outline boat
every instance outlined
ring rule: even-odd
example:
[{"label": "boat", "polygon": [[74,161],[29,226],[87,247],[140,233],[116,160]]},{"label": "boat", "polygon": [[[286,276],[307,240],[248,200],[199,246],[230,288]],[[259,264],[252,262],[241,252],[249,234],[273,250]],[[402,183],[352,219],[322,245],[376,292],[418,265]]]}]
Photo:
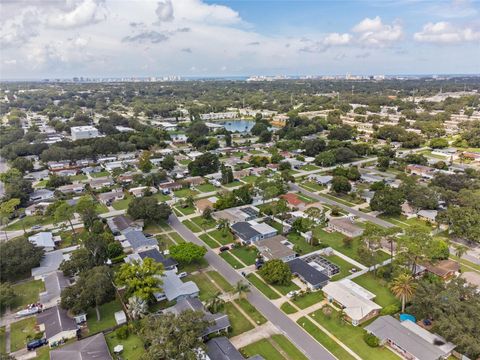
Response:
[{"label": "boat", "polygon": [[32,315],[39,313],[43,311],[43,305],[39,303],[35,303],[37,304],[29,304],[25,309],[18,311],[15,315],[16,318],[24,317]]}]

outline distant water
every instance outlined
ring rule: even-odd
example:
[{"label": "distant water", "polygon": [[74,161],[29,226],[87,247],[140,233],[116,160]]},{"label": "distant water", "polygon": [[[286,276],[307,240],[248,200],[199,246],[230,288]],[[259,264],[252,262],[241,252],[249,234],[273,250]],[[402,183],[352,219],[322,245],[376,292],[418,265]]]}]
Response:
[{"label": "distant water", "polygon": [[252,129],[255,124],[255,121],[243,120],[226,120],[224,121],[217,121],[213,122],[216,124],[223,125],[224,126],[226,130],[233,132],[247,133]]}]

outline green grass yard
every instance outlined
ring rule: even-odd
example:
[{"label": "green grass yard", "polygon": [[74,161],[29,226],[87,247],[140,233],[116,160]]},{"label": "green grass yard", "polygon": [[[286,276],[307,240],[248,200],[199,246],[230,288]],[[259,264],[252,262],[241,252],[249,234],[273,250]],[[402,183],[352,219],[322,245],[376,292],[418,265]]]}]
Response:
[{"label": "green grass yard", "polygon": [[196,186],[196,189],[201,192],[204,193],[212,192],[216,190],[216,187],[213,185],[209,183],[207,183],[200,185]]},{"label": "green grass yard", "polygon": [[288,314],[292,314],[297,312],[298,310],[289,302],[287,301],[283,303],[280,308],[284,313]]},{"label": "green grass yard", "polygon": [[226,231],[223,229],[217,229],[212,231],[208,232],[209,235],[223,245],[226,245],[231,243],[235,240],[234,236],[230,231]]},{"label": "green grass yard", "polygon": [[[266,360],[286,360],[284,356],[272,345],[268,339],[263,339],[248,345],[245,347],[240,349],[240,352],[247,358],[251,357],[255,355],[260,355]],[[296,360],[296,358],[291,358],[294,359]]]},{"label": "green grass yard", "polygon": [[221,246],[222,245],[218,243],[212,238],[207,234],[206,233],[201,235],[200,234],[199,238],[208,245],[211,249],[217,248]]},{"label": "green grass yard", "polygon": [[196,217],[190,218],[190,222],[191,221],[201,229],[203,230],[204,229],[208,230],[214,228],[217,224],[217,222],[213,219],[207,220],[202,217],[203,216],[200,216]]},{"label": "green grass yard", "polygon": [[2,354],[6,353],[6,345],[5,330],[5,326],[1,327],[0,328],[0,354]]},{"label": "green grass yard", "polygon": [[225,292],[230,292],[234,290],[234,287],[220,274],[216,271],[208,271],[207,274],[210,278],[212,278],[217,285]]},{"label": "green grass yard", "polygon": [[115,326],[116,322],[114,317],[114,313],[118,311],[122,310],[122,306],[118,300],[114,300],[99,307],[101,316],[98,322],[95,308],[90,308],[87,312],[87,322],[90,335],[97,333]]},{"label": "green grass yard", "polygon": [[10,334],[11,338],[11,353],[19,350],[25,348],[27,343],[27,339],[31,339],[35,334],[36,318],[32,317],[30,318],[24,319],[11,324],[11,330]]},{"label": "green grass yard", "polygon": [[353,279],[354,282],[360,285],[376,295],[374,301],[383,307],[393,304],[399,305],[400,301],[395,297],[389,289],[388,283],[384,280],[378,277],[376,277],[370,272]]},{"label": "green grass yard", "polygon": [[237,247],[230,250],[231,252],[232,253],[246,264],[251,265],[255,264],[256,259],[258,255],[258,251],[255,247],[251,247],[243,246],[241,247]]},{"label": "green grass yard", "polygon": [[10,231],[23,230],[23,228],[28,229],[35,225],[39,225],[44,226],[42,225],[52,224],[54,221],[53,217],[45,216],[33,215],[35,216],[27,216],[9,225],[5,228],[5,230]]},{"label": "green grass yard", "polygon": [[245,267],[246,266],[242,264],[227,251],[220,253],[220,256],[226,261],[235,269],[240,269]]},{"label": "green grass yard", "polygon": [[292,302],[300,308],[303,309],[307,308],[317,303],[322,301],[324,298],[323,293],[320,291],[315,291],[317,292],[312,292],[298,297],[294,299],[292,299]]},{"label": "green grass yard", "polygon": [[296,250],[302,255],[307,254],[320,249],[323,247],[319,245],[314,246],[309,244],[301,235],[295,232],[291,232],[291,233],[287,235],[287,237],[290,242],[296,246]]},{"label": "green grass yard", "polygon": [[195,208],[190,206],[186,207],[185,208],[181,206],[177,206],[176,208],[180,213],[181,215],[179,216],[185,215],[183,216],[194,214],[196,210],[195,209]]},{"label": "green grass yard", "polygon": [[224,308],[225,313],[228,315],[231,325],[231,329],[229,333],[229,337],[233,337],[243,333],[250,330],[254,328],[254,327],[246,317],[239,311],[237,309],[232,303],[225,303]]},{"label": "green grass yard", "polygon": [[336,265],[340,267],[340,272],[332,277],[331,280],[334,281],[339,280],[351,274],[350,271],[353,267],[354,268],[358,271],[360,269],[343,259],[336,255],[332,255],[328,256],[324,257],[329,260],[331,262]]},{"label": "green grass yard", "polygon": [[184,188],[186,189],[182,189],[174,191],[174,193],[175,197],[180,198],[185,198],[189,196],[194,196],[198,194],[199,194],[199,192],[188,188]]},{"label": "green grass yard", "polygon": [[218,288],[215,285],[204,273],[193,274],[189,275],[183,279],[184,282],[191,281],[195,282],[200,290],[199,296],[200,300],[205,301],[212,297],[219,292]]},{"label": "green grass yard", "polygon": [[107,344],[109,348],[111,354],[113,354],[113,350],[115,346],[119,345],[123,345],[123,351],[121,354],[121,358],[124,360],[138,360],[142,355],[145,351],[143,342],[140,336],[134,334],[130,334],[127,339],[118,339],[115,332],[113,332],[105,336]]},{"label": "green grass yard", "polygon": [[247,279],[260,291],[268,298],[272,300],[280,298],[280,296],[273,290],[262,280],[256,275],[252,273],[247,275]]},{"label": "green grass yard", "polygon": [[101,171],[97,173],[90,173],[91,177],[95,178],[99,178],[108,176],[109,174],[109,172],[107,171]]},{"label": "green grass yard", "polygon": [[182,237],[181,235],[176,232],[171,232],[167,234],[178,244],[180,243],[184,243],[185,241]]},{"label": "green grass yard", "polygon": [[181,222],[184,225],[190,230],[195,233],[201,232],[202,230],[201,228],[191,221],[189,220],[185,220]]},{"label": "green grass yard", "polygon": [[45,290],[44,282],[41,280],[30,280],[32,281],[23,282],[12,286],[16,296],[14,304],[11,307],[12,310],[17,311],[25,307],[26,305],[38,302],[39,300],[39,294]]},{"label": "green grass yard", "polygon": [[290,359],[301,360],[308,360],[308,358],[295,346],[283,335],[279,334],[275,334],[277,335],[272,335],[271,339],[287,354]]},{"label": "green grass yard", "polygon": [[248,315],[257,325],[261,325],[267,322],[267,319],[261,314],[258,311],[247,299],[243,298],[239,299],[234,300]]},{"label": "green grass yard", "polygon": [[121,200],[118,200],[112,203],[112,207],[116,210],[123,210],[127,209],[129,204],[133,199],[133,197],[131,196],[125,196],[125,198]]}]

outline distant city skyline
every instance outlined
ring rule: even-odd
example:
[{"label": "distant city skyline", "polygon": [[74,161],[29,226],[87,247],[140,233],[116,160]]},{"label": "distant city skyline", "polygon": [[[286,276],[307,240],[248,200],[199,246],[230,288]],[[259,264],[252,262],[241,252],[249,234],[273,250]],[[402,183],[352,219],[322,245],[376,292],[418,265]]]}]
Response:
[{"label": "distant city skyline", "polygon": [[186,77],[225,77],[274,75],[307,76],[352,74],[361,75],[480,74],[480,2],[465,0],[443,1],[404,0],[310,1],[239,1],[165,0],[156,1],[68,0],[49,1],[19,0],[0,3],[0,79],[63,79],[83,76],[88,78],[151,77],[177,76]]}]

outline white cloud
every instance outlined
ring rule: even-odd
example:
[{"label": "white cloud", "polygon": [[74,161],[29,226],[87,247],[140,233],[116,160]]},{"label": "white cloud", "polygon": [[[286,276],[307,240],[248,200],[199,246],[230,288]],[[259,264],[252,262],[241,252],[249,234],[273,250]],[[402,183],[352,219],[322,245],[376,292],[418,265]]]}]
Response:
[{"label": "white cloud", "polygon": [[[78,3],[70,11],[53,11],[48,17],[46,22],[47,26],[64,29],[80,27],[96,23],[102,21],[106,16],[103,0],[83,0]],[[73,3],[71,1],[67,3]]]},{"label": "white cloud", "polygon": [[452,44],[466,42],[471,42],[480,41],[480,32],[468,27],[462,28],[454,26],[448,22],[443,22],[431,23],[431,22],[424,25],[422,31],[414,33],[414,39],[419,42],[426,42],[442,44]]},{"label": "white cloud", "polygon": [[403,30],[401,25],[397,22],[390,24],[384,24],[379,16],[374,17],[376,18],[366,18],[353,27],[352,31],[358,34],[357,41],[364,45],[382,47],[399,41],[403,35]]},{"label": "white cloud", "polygon": [[351,35],[347,33],[342,34],[336,33],[330,33],[322,40],[323,44],[328,45],[334,46],[335,45],[345,45],[350,43],[352,39]]},{"label": "white cloud", "polygon": [[155,12],[158,18],[159,23],[167,21],[172,21],[174,18],[174,12],[171,0],[165,0],[157,3],[157,8]]},{"label": "white cloud", "polygon": [[175,19],[196,22],[208,23],[217,25],[226,24],[236,24],[242,22],[239,13],[231,8],[223,5],[213,4],[208,4],[200,0],[177,0],[172,3]]}]

